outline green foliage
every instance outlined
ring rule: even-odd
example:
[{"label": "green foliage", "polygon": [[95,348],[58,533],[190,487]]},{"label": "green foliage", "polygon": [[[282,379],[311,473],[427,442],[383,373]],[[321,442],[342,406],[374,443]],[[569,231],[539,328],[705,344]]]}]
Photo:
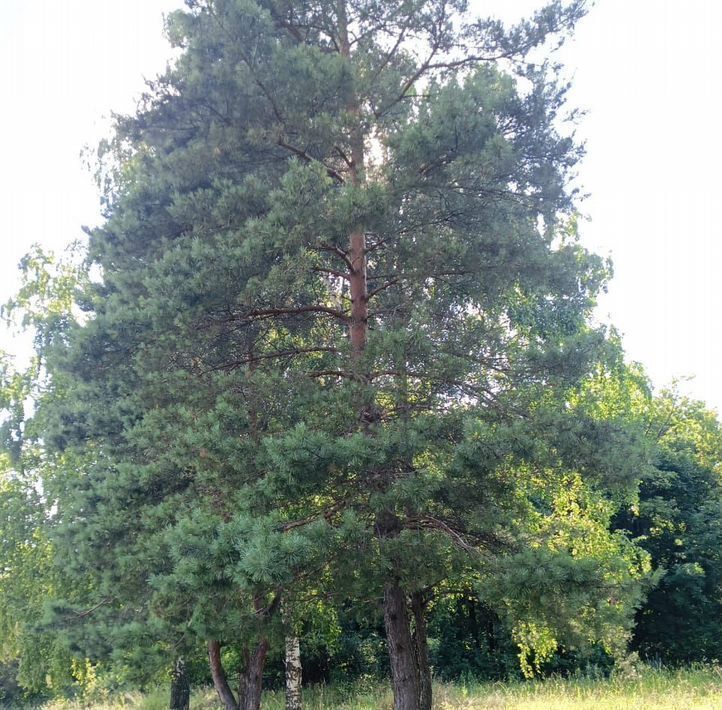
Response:
[{"label": "green foliage", "polygon": [[722,430],[714,414],[706,410],[702,403],[690,401],[667,391],[652,402],[648,416],[648,428],[658,443],[655,465],[642,480],[638,508],[618,517],[615,524],[630,531],[664,575],[637,615],[633,644],[646,657],[669,663],[685,663],[722,656],[722,613],[720,591],[722,580],[722,485],[720,463],[722,459]]},{"label": "green foliage", "polygon": [[[520,648],[522,669],[527,676],[541,670],[541,664],[553,656],[562,638],[567,647],[587,649],[599,642],[612,655],[622,654],[630,624],[629,608],[638,608],[642,598],[641,582],[650,572],[649,559],[622,534],[610,535],[608,531],[609,520],[614,509],[607,501],[584,486],[580,477],[568,479],[558,478],[558,488],[546,505],[552,508],[551,513],[531,515],[530,520],[535,534],[526,548],[493,564],[489,574],[480,584],[484,598],[501,598],[513,623],[513,635]],[[533,653],[534,667],[530,661]]]},{"label": "green foliage", "polygon": [[480,679],[503,680],[519,675],[518,647],[513,641],[509,628],[492,609],[480,602],[471,589],[440,597],[432,606],[429,613],[430,656],[435,676],[443,681],[457,681],[461,679]]},{"label": "green foliage", "polygon": [[16,682],[25,693],[36,694],[47,693],[54,687],[65,688],[70,681],[71,655],[59,637],[44,633],[37,623],[43,617],[45,602],[55,595],[64,582],[63,575],[54,569],[54,548],[48,536],[46,524],[48,509],[37,472],[33,467],[38,461],[37,451],[23,447],[24,433],[24,410],[34,372],[15,373],[8,360],[4,358],[0,394],[0,412],[4,415],[5,441],[0,456],[0,623],[0,661],[11,682],[2,684],[9,702],[19,698]]},{"label": "green foliage", "polygon": [[[37,363],[29,378],[36,407],[29,422],[16,395],[7,430],[13,454],[35,477],[39,502],[28,499],[35,522],[14,538],[26,545],[43,519],[43,539],[29,545],[63,581],[38,592],[49,604],[44,621],[84,664],[86,657],[142,684],[158,677],[178,653],[196,659],[209,639],[221,642],[225,664],[237,671],[261,638],[277,648],[288,625],[277,612],[281,606],[307,636],[305,647],[363,674],[381,668],[375,630],[350,639],[353,621],[381,619],[379,603],[390,583],[442,613],[457,588],[474,589],[484,609],[508,625],[529,675],[558,649],[620,652],[651,575],[649,555],[609,523],[620,507],[634,505],[639,478],[692,472],[683,439],[666,438],[669,463],[650,471],[641,379],[625,366],[616,336],[590,323],[596,297],[610,275],[609,265],[580,245],[569,177],[581,151],[561,129],[565,90],[549,64],[531,65],[526,54],[579,19],[584,3],[554,3],[514,28],[468,17],[463,1],[409,0],[400,5],[363,1],[278,4],[269,0],[195,0],[169,18],[168,37],[182,50],[176,63],[150,85],[135,116],[117,118],[114,135],[98,152],[106,222],[89,233],[87,262],[58,263],[35,249],[22,264],[27,282],[10,309],[36,331]],[[695,522],[683,515],[697,558],[676,570],[692,579],[711,576],[713,537],[699,537],[717,513],[713,505]],[[676,535],[682,523],[671,508],[663,514]]]}]

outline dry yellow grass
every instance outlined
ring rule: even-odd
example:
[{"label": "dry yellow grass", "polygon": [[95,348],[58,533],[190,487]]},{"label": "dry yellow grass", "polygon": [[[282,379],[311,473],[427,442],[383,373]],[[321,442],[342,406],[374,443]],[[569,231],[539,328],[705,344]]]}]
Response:
[{"label": "dry yellow grass", "polygon": [[[575,678],[563,679],[558,678],[529,682],[464,684],[436,684],[434,708],[441,710],[722,710],[722,667],[704,666],[674,671],[644,669],[631,676],[602,679]],[[386,685],[356,684],[344,687],[322,686],[306,689],[304,710],[392,710],[392,694]],[[164,710],[167,706],[167,691],[159,691],[149,694],[128,693],[104,700],[80,702],[54,702],[44,706],[44,710],[116,710],[132,708],[140,710]],[[219,706],[212,689],[194,692],[191,710],[216,710]],[[263,710],[284,710],[283,694],[278,691],[264,694]]]}]

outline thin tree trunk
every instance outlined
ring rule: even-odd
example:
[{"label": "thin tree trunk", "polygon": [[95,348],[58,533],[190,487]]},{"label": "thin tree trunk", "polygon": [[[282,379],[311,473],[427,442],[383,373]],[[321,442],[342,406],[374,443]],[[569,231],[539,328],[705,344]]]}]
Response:
[{"label": "thin tree trunk", "polygon": [[421,703],[418,670],[415,647],[412,637],[405,593],[396,581],[386,586],[384,592],[384,617],[394,692],[394,710],[421,710]]},{"label": "thin tree trunk", "polygon": [[177,658],[171,673],[170,703],[169,706],[170,710],[189,710],[190,704],[190,685],[185,660],[182,656]]},{"label": "thin tree trunk", "polygon": [[300,642],[298,636],[290,634],[285,637],[285,671],[286,693],[286,710],[302,710],[302,669],[300,649]]},{"label": "thin tree trunk", "polygon": [[267,639],[262,639],[255,647],[252,653],[247,656],[247,661],[246,666],[241,676],[239,692],[239,701],[238,706],[239,710],[260,710],[261,703],[263,672],[266,658],[269,647],[269,643]]},{"label": "thin tree trunk", "polygon": [[427,629],[425,615],[427,602],[424,598],[423,592],[416,592],[411,595],[411,606],[414,618],[414,631],[413,638],[415,650],[419,685],[419,710],[431,710],[432,704],[432,686],[431,669],[428,656]]},{"label": "thin tree trunk", "polygon": [[359,228],[350,234],[349,245],[349,259],[353,267],[349,274],[351,302],[350,337],[353,355],[356,359],[360,358],[366,347],[368,324],[368,298],[365,237],[364,232]]},{"label": "thin tree trunk", "polygon": [[239,710],[239,706],[227,681],[226,675],[221,661],[220,642],[216,641],[209,641],[208,646],[209,662],[213,683],[222,705],[225,710]]},{"label": "thin tree trunk", "polygon": [[[351,313],[349,332],[352,353],[355,363],[360,359],[366,347],[368,328],[368,299],[366,237],[363,225],[359,225],[349,234],[348,257],[350,263],[349,278],[351,301]],[[350,153],[349,177],[351,185],[358,186],[364,183],[364,163],[365,163],[363,130],[360,124],[360,104],[357,97],[352,97],[346,107],[349,114],[356,120],[349,133]],[[338,0],[338,25],[340,55],[347,59],[351,58],[351,47],[349,38],[346,0]]]}]

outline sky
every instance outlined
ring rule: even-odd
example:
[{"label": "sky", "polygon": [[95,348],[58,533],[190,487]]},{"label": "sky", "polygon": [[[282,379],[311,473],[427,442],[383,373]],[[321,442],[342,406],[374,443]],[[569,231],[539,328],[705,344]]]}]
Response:
[{"label": "sky", "polygon": [[[587,147],[577,181],[590,196],[581,203],[583,244],[613,259],[615,275],[598,308],[596,318],[621,330],[628,359],[642,362],[659,389],[682,377],[679,389],[722,412],[722,168],[722,4],[716,0],[598,0],[558,55],[572,81],[569,104],[587,111],[576,131]],[[131,113],[147,79],[163,71],[171,51],[162,35],[163,14],[181,5],[180,0],[3,0],[0,30],[0,157],[0,303],[18,288],[16,263],[35,241],[56,252],[82,235],[81,226],[100,222],[98,194],[80,152],[107,134],[110,112]],[[480,13],[514,21],[544,4],[539,0],[471,0]],[[0,331],[0,349],[19,350],[8,334]]]}]

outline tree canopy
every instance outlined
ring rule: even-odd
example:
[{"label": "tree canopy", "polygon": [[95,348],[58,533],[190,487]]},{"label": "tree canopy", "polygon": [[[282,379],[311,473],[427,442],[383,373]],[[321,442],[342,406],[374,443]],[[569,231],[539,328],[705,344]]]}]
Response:
[{"label": "tree canopy", "polygon": [[[34,318],[43,390],[37,397],[31,441],[42,449],[42,508],[55,565],[83,584],[53,591],[47,618],[80,654],[148,667],[196,653],[205,644],[220,700],[227,709],[258,707],[265,659],[286,635],[313,624],[328,625],[342,607],[361,617],[383,619],[397,710],[432,707],[426,615],[430,604],[464,585],[512,629],[524,671],[531,674],[560,647],[604,646],[611,654],[623,649],[656,552],[609,523],[634,501],[639,478],[658,483],[664,464],[651,473],[646,433],[621,402],[627,374],[617,339],[590,319],[596,298],[610,276],[609,264],[580,245],[571,175],[581,152],[565,122],[564,91],[551,62],[532,63],[530,55],[563,38],[584,12],[584,2],[552,3],[514,27],[471,15],[462,0],[406,0],[398,4],[363,0],[190,0],[168,19],[168,35],[181,55],[149,88],[135,115],[117,117],[113,138],[100,146],[98,178],[104,189],[104,224],[89,231],[87,263],[81,272],[57,281],[55,306]],[[39,280],[15,304],[32,314],[32,293],[48,294]],[[230,663],[242,674],[236,695],[225,675]]]}]

